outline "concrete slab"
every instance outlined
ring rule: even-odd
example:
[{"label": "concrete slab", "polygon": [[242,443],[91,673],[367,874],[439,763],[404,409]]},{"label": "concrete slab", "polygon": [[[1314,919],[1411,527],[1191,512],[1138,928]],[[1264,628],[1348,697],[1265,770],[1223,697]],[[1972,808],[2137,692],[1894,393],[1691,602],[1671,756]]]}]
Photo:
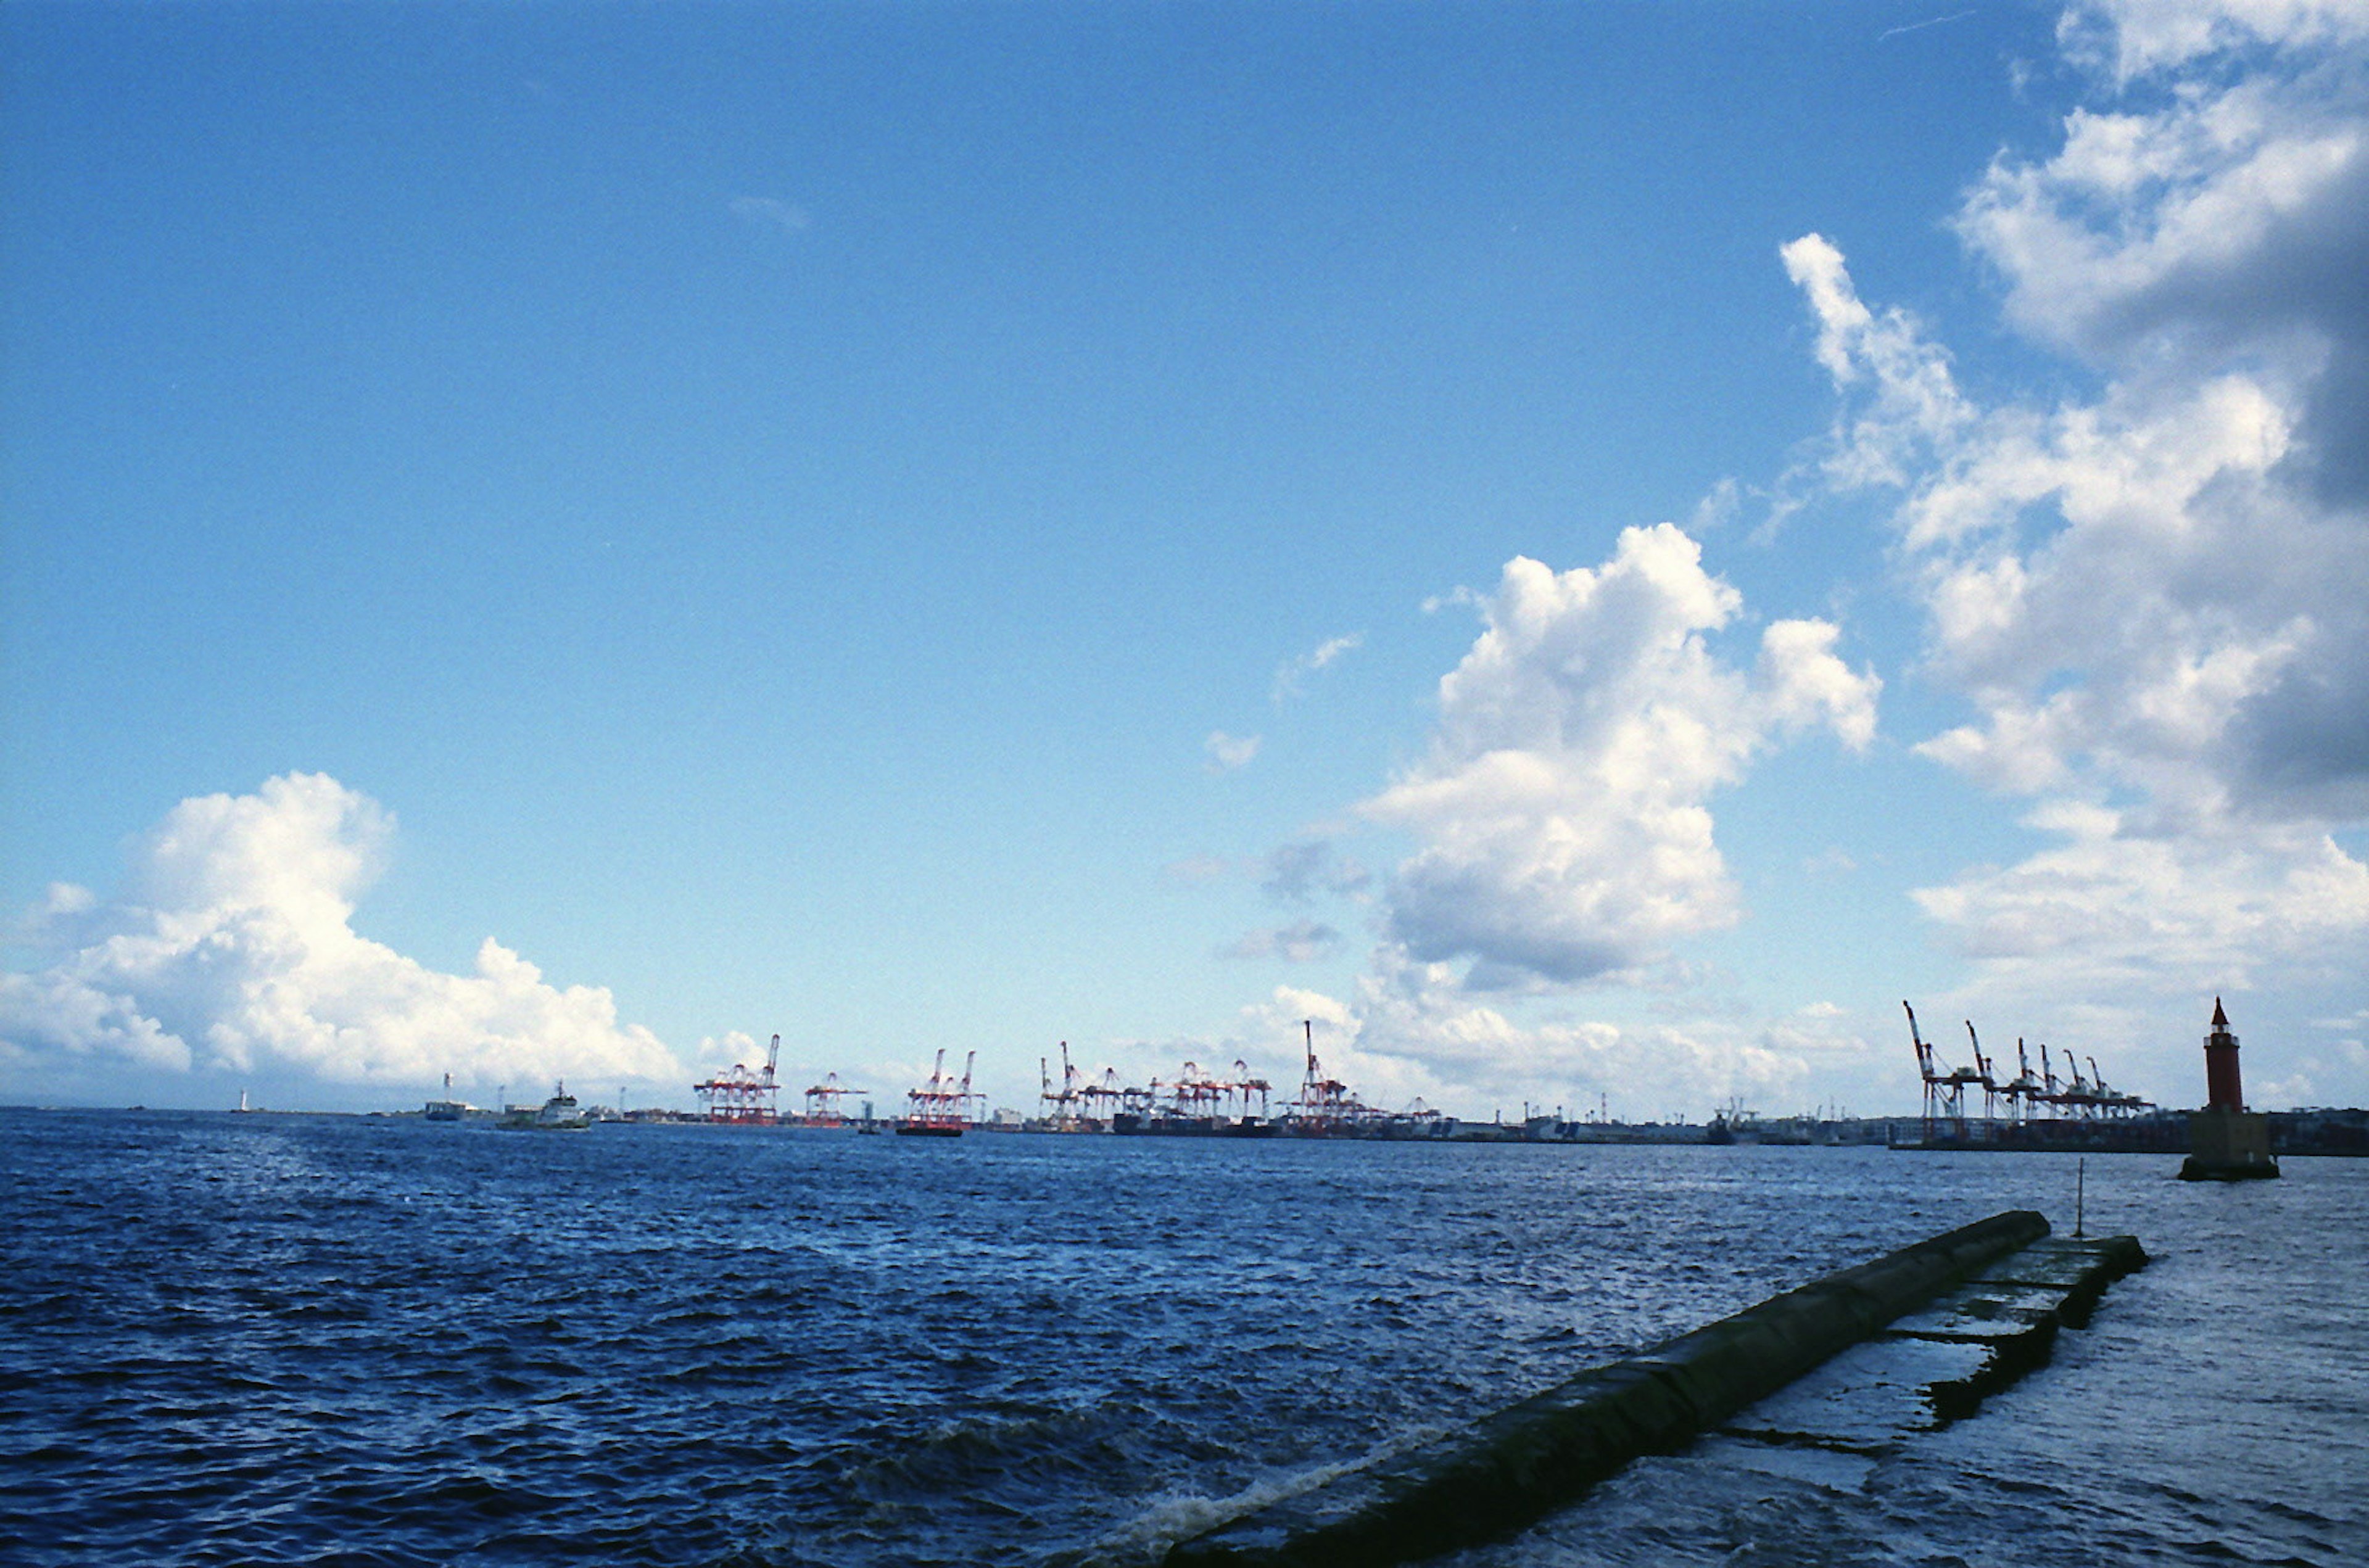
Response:
[{"label": "concrete slab", "polygon": [[1724,1434],[1849,1451],[1878,1452],[1893,1448],[1912,1433],[1931,1428],[1936,1419],[1930,1391],[1934,1386],[1977,1377],[1993,1357],[1986,1344],[1872,1341],[1847,1352],[1722,1425]]},{"label": "concrete slab", "polygon": [[[1967,1226],[1802,1288],[1620,1362],[1593,1368],[1458,1433],[1361,1468],[1175,1544],[1166,1565],[1357,1568],[1416,1562],[1516,1533],[1646,1455],[1711,1453],[1769,1474],[1852,1469],[1918,1428],[1972,1408],[1985,1391],[2044,1356],[2058,1322],[2052,1298],[2013,1279],[2062,1273],[2054,1253],[1981,1290],[1960,1289],[1972,1276],[2048,1235],[2043,1217],[2019,1211]],[[1869,1340],[1886,1325],[1930,1305],[1945,1291],[1941,1309],[1922,1332]],[[2077,1272],[2067,1299],[2092,1276]]]}]

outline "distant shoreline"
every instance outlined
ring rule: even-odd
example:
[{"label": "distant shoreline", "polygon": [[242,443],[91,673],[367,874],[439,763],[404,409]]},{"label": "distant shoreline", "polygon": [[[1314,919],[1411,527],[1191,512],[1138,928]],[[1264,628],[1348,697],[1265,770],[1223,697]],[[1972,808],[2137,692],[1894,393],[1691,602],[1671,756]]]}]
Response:
[{"label": "distant shoreline", "polygon": [[[2144,1118],[2083,1123],[2017,1124],[1969,1121],[1965,1132],[1926,1139],[1922,1118],[1914,1116],[1742,1123],[1630,1123],[1534,1118],[1528,1123],[1466,1122],[1442,1117],[1430,1130],[1272,1127],[1272,1138],[1196,1137],[1180,1131],[1123,1132],[1032,1119],[974,1123],[966,1129],[982,1136],[1036,1135],[1233,1143],[1246,1141],[1521,1144],[1574,1147],[1675,1147],[1885,1148],[1903,1152],[2178,1154],[2187,1151],[2187,1115],[2177,1112]],[[504,1112],[475,1108],[463,1117],[431,1117],[421,1110],[362,1110],[32,1104],[0,1104],[0,1112],[97,1115],[157,1114],[254,1118],[335,1118],[498,1127]],[[2369,1108],[2316,1108],[2270,1112],[2273,1151],[2283,1156],[2369,1157]],[[712,1120],[693,1112],[654,1110],[594,1115],[595,1125],[748,1130],[818,1136],[892,1129],[894,1120],[850,1118],[814,1126],[789,1116],[769,1122]]]}]

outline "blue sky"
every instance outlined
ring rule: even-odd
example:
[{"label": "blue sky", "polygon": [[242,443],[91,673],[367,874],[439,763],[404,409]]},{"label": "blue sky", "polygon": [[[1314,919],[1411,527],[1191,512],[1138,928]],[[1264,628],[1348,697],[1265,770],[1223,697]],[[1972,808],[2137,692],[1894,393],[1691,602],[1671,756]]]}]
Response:
[{"label": "blue sky", "polygon": [[1530,1100],[1631,1114],[1916,1106],[1900,998],[1928,1018],[2095,1053],[2118,1085],[2189,1104],[2211,996],[2226,991],[2265,1103],[2369,1102],[2363,485],[2363,13],[2353,4],[2170,6],[976,7],[12,6],[6,11],[0,904],[17,914],[0,990],[0,1095],[61,1101],[399,1105],[447,1070],[472,1095],[566,1074],[661,1103],[777,1030],[795,1075],[835,1070],[895,1100],[944,1046],[1019,1105],[1055,1040],[1135,1080],[1239,1058],[1295,1080],[1297,1019],[1370,1099],[1484,1115]]}]

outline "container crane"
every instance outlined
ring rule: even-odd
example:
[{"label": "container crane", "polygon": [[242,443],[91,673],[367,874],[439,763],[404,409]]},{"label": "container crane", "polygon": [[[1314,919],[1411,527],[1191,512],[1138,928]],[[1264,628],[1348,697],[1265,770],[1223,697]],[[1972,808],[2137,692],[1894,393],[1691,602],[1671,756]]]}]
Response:
[{"label": "container crane", "polygon": [[1933,1046],[1923,1040],[1911,1005],[1904,999],[1903,1007],[1907,1015],[1925,1093],[1924,1115],[1924,1140],[1929,1144],[1937,1136],[1937,1124],[1947,1122],[1962,1135],[1964,1129],[1963,1089],[1968,1078],[1963,1069],[1944,1075],[1939,1069]]},{"label": "container crane", "polygon": [[1348,1086],[1343,1082],[1324,1077],[1312,1045],[1312,1020],[1303,1020],[1306,1067],[1300,1098],[1294,1109],[1305,1129],[1321,1132],[1335,1129],[1352,1122],[1365,1108],[1348,1094]]},{"label": "container crane", "polygon": [[2068,1083],[2063,1093],[2063,1103],[2078,1117],[2094,1117],[2099,1111],[2099,1097],[2092,1084],[2081,1076],[2077,1059],[2068,1050],[2067,1055],[2071,1076]]},{"label": "container crane", "polygon": [[764,1067],[758,1072],[740,1063],[735,1063],[727,1071],[693,1085],[694,1091],[705,1104],[710,1121],[771,1126],[778,1121],[776,1070],[781,1036],[772,1035]]},{"label": "container crane", "polygon": [[1063,1068],[1059,1090],[1053,1089],[1047,1061],[1040,1057],[1040,1100],[1052,1125],[1059,1130],[1069,1131],[1082,1130],[1080,1118],[1081,1102],[1090,1091],[1081,1086],[1081,1074],[1072,1062],[1066,1041],[1061,1041],[1059,1047]]},{"label": "container crane", "polygon": [[827,1073],[823,1081],[807,1089],[804,1093],[807,1108],[803,1122],[807,1127],[833,1128],[846,1126],[846,1119],[841,1109],[840,1101],[843,1095],[866,1093],[871,1092],[843,1086],[835,1071]]},{"label": "container crane", "polygon": [[1232,1087],[1239,1098],[1241,1116],[1246,1119],[1250,1116],[1250,1096],[1254,1092],[1259,1097],[1259,1119],[1265,1120],[1268,1113],[1268,1098],[1272,1086],[1269,1082],[1253,1075],[1244,1060],[1238,1059],[1234,1064],[1235,1079]]},{"label": "container crane", "polygon": [[908,1092],[909,1112],[896,1130],[903,1136],[960,1137],[964,1130],[963,1104],[968,1090],[967,1069],[959,1092],[950,1087],[953,1082],[944,1071],[944,1047],[938,1048],[932,1073],[925,1083]]},{"label": "container crane", "polygon": [[1980,1083],[1984,1091],[1984,1118],[1986,1123],[1996,1120],[2000,1090],[1996,1082],[1990,1059],[1984,1055],[1974,1024],[1967,1019],[1966,1024],[1974,1055],[1975,1081]]}]

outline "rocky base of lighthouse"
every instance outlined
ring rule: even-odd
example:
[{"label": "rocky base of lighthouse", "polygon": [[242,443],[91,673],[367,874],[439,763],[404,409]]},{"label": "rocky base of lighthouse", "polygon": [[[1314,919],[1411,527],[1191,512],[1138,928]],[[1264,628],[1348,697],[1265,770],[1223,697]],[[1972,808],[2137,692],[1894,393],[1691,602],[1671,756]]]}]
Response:
[{"label": "rocky base of lighthouse", "polygon": [[2268,1116],[2261,1113],[2211,1108],[2191,1115],[2191,1151],[2180,1171],[2180,1179],[2227,1181],[2278,1178],[2282,1173],[2271,1152]]}]

